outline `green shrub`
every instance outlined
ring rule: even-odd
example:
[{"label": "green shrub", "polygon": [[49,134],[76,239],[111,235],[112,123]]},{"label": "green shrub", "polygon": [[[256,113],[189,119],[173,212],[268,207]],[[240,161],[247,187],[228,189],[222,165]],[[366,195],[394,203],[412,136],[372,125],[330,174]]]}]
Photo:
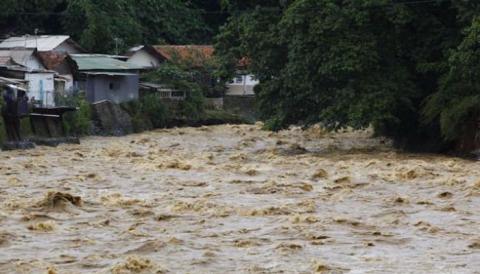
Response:
[{"label": "green shrub", "polygon": [[133,130],[136,134],[137,133],[152,129],[153,127],[148,117],[142,110],[143,106],[141,101],[137,100],[126,102],[120,104],[121,108],[128,113],[131,118],[131,119]]},{"label": "green shrub", "polygon": [[170,114],[168,107],[162,102],[160,97],[156,94],[152,94],[145,95],[141,100],[141,110],[145,116],[147,116],[150,122],[154,128],[158,128],[165,127],[169,118]]},{"label": "green shrub", "polygon": [[183,102],[182,100],[180,107],[181,115],[187,119],[192,120],[197,120],[201,119],[204,113],[204,97],[201,91],[197,89],[191,89],[187,94],[186,98]]},{"label": "green shrub", "polygon": [[55,96],[55,101],[57,106],[63,106],[76,107],[79,109],[74,112],[68,112],[64,115],[63,120],[65,131],[67,135],[72,136],[82,136],[90,134],[92,129],[92,116],[90,104],[86,100],[83,94],[79,93],[74,95],[68,96],[63,96],[59,95]]}]

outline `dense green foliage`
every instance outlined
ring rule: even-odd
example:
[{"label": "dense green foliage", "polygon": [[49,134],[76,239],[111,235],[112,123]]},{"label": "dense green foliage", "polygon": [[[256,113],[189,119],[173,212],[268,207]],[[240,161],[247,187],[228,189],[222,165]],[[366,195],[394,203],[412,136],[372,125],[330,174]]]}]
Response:
[{"label": "dense green foliage", "polygon": [[453,140],[461,135],[464,131],[469,130],[464,126],[468,126],[470,123],[475,124],[480,117],[480,17],[476,17],[472,21],[470,26],[465,29],[465,37],[458,47],[451,51],[447,62],[448,70],[440,79],[439,91],[432,95],[428,100],[424,111],[427,123],[439,119],[441,129],[445,138],[449,140]]},{"label": "dense green foliage", "polygon": [[57,95],[55,98],[55,103],[60,106],[76,107],[78,111],[72,112],[68,112],[63,116],[64,128],[67,136],[84,136],[90,134],[92,130],[92,116],[90,104],[86,100],[83,94],[78,94],[71,96],[65,96]]},{"label": "dense green foliage", "polygon": [[460,136],[465,119],[478,112],[479,104],[479,47],[478,18],[473,18],[480,5],[475,1],[421,1],[365,0],[360,1],[334,0],[280,0],[276,1],[226,1],[229,8],[234,10],[240,8],[244,10],[233,15],[218,37],[217,50],[223,64],[222,75],[231,76],[239,59],[246,57],[251,61],[249,69],[260,79],[261,83],[256,90],[259,100],[259,109],[269,128],[278,129],[294,124],[306,125],[320,122],[332,130],[346,127],[363,128],[373,124],[379,134],[394,137],[398,144],[425,149],[440,149],[448,141]]},{"label": "dense green foliage", "polygon": [[0,15],[0,32],[5,35],[23,34],[27,33],[34,34],[36,29],[42,34],[71,34],[87,51],[102,53],[121,53],[129,47],[139,44],[156,44],[161,43],[188,44],[192,43],[199,44],[208,43],[220,25],[224,23],[226,15],[222,13],[218,1],[149,0],[38,0],[34,1],[26,0],[3,0]]},{"label": "dense green foliage", "polygon": [[142,43],[152,44],[163,43],[186,43],[201,42],[207,35],[209,30],[203,20],[199,11],[193,8],[189,4],[179,0],[105,0],[101,1],[87,0],[70,0],[66,11],[68,15],[65,24],[66,30],[81,42],[88,51],[101,52],[124,50],[129,46]]},{"label": "dense green foliage", "polygon": [[162,102],[160,97],[156,94],[149,94],[142,97],[140,101],[142,105],[141,110],[148,118],[153,128],[159,128],[166,127],[170,115],[170,111],[166,105]]},{"label": "dense green foliage", "polygon": [[176,115],[188,119],[198,119],[203,113],[204,96],[209,90],[205,85],[203,74],[203,69],[199,68],[186,68],[180,63],[167,63],[145,77],[150,81],[163,84],[168,88],[186,92],[186,99],[180,103],[179,109],[177,111]]},{"label": "dense green foliage", "polygon": [[[307,125],[319,122],[333,130],[347,127],[362,128],[373,125],[378,134],[393,137],[398,145],[429,150],[443,149],[456,142],[477,126],[480,114],[480,2],[472,0],[205,0],[107,0],[103,1],[85,0],[4,0],[0,18],[0,28],[3,34],[16,34],[33,33],[36,28],[42,33],[69,33],[88,51],[111,53],[120,52],[136,44],[208,44],[216,34],[216,53],[220,66],[215,61],[203,65],[177,63],[167,64],[148,76],[149,80],[161,83],[176,89],[191,91],[181,107],[180,115],[187,117],[202,117],[202,98],[221,94],[222,84],[211,80],[218,76],[225,81],[232,77],[240,60],[247,61],[248,68],[262,83],[256,87],[260,115],[268,127],[275,130],[294,124]],[[139,102],[146,113],[168,113],[163,107],[150,97],[147,102]],[[164,122],[163,114],[156,120],[148,117],[150,126],[162,126]]]}]

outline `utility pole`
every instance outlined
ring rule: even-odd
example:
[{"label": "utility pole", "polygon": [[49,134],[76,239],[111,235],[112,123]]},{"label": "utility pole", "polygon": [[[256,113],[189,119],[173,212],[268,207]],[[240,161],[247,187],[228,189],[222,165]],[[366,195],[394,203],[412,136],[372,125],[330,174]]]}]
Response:
[{"label": "utility pole", "polygon": [[115,55],[118,55],[119,53],[119,44],[121,40],[120,38],[116,37],[113,39],[115,43]]},{"label": "utility pole", "polygon": [[38,50],[38,43],[37,36],[39,31],[38,28],[35,28],[34,32],[35,36],[36,48],[35,46],[36,50]]}]

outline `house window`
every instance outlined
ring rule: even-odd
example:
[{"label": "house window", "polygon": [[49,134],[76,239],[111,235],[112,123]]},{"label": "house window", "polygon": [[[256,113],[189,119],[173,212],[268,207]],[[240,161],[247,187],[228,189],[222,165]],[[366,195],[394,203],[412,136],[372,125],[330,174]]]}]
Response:
[{"label": "house window", "polygon": [[115,88],[115,86],[113,82],[110,82],[109,84],[109,88],[110,90],[114,90]]},{"label": "house window", "polygon": [[243,83],[243,76],[241,75],[238,76],[237,75],[235,79],[236,83]]}]

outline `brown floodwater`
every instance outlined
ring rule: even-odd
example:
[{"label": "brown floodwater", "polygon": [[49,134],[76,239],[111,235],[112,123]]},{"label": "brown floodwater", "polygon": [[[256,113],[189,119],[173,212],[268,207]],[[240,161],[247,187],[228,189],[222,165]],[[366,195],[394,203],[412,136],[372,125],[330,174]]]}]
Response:
[{"label": "brown floodwater", "polygon": [[123,137],[94,137],[83,139],[81,145],[63,145],[56,148],[39,147],[28,151],[0,152],[0,273],[316,273],[480,273],[480,163],[437,155],[407,154],[395,151],[384,138],[371,138],[368,131],[327,134],[317,127],[305,131],[295,128],[275,133],[260,130],[260,125],[227,125],[223,126],[161,130]]}]

